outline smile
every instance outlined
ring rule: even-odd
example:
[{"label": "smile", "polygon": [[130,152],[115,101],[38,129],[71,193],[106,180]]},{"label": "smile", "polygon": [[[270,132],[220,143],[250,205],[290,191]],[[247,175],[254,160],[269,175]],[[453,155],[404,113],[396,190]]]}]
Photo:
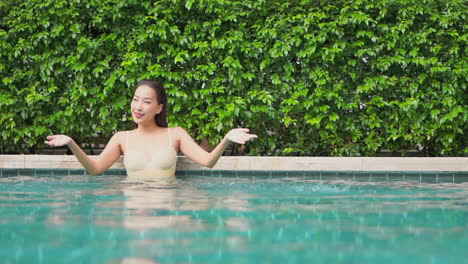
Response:
[{"label": "smile", "polygon": [[134,116],[137,118],[142,118],[144,115],[145,114],[135,113],[134,112]]}]

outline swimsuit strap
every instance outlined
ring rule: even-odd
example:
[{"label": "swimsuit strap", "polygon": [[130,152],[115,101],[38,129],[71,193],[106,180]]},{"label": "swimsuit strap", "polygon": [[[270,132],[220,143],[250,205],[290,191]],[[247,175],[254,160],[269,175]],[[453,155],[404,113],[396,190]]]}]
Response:
[{"label": "swimsuit strap", "polygon": [[126,150],[130,149],[129,148],[129,144],[128,143],[129,139],[128,141],[128,136],[130,132],[131,131],[126,131],[125,135],[126,133]]},{"label": "swimsuit strap", "polygon": [[168,127],[168,134],[169,140],[169,144],[171,147],[172,148],[173,148],[172,137],[171,132],[171,128]]}]

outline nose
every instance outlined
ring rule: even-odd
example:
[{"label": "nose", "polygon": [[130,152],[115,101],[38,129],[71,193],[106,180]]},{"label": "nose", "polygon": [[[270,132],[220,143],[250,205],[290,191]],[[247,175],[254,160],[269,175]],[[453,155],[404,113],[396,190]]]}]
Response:
[{"label": "nose", "polygon": [[142,102],[140,101],[141,102],[137,102],[136,107],[137,110],[141,110],[142,108]]}]

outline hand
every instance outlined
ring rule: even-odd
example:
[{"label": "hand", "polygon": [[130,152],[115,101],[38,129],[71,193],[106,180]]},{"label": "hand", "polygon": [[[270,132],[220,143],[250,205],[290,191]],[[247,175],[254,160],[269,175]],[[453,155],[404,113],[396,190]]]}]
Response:
[{"label": "hand", "polygon": [[53,147],[58,147],[66,145],[72,141],[72,140],[69,136],[65,135],[52,135],[54,136],[49,136],[47,137],[48,141],[45,141],[45,145],[46,144]]},{"label": "hand", "polygon": [[243,144],[253,138],[257,138],[257,135],[253,134],[248,134],[249,130],[250,129],[244,128],[236,128],[238,129],[233,129],[228,132],[225,137],[227,139],[231,141],[239,144]]}]

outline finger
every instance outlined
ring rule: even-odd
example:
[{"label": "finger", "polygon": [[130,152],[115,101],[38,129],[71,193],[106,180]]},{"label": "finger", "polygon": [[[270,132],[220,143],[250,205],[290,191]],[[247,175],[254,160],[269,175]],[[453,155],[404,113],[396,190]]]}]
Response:
[{"label": "finger", "polygon": [[249,135],[248,134],[245,134],[241,135],[241,138],[244,139],[244,140],[249,138]]},{"label": "finger", "polygon": [[245,133],[249,132],[249,129],[247,128],[236,128],[235,130],[242,132],[246,132]]},{"label": "finger", "polygon": [[246,139],[257,138],[257,135],[249,134],[244,134],[243,137],[244,138]]},{"label": "finger", "polygon": [[54,135],[52,136],[47,136],[47,139],[50,140],[54,139],[57,137]]},{"label": "finger", "polygon": [[251,136],[258,136],[256,134],[244,133],[243,134]]}]

